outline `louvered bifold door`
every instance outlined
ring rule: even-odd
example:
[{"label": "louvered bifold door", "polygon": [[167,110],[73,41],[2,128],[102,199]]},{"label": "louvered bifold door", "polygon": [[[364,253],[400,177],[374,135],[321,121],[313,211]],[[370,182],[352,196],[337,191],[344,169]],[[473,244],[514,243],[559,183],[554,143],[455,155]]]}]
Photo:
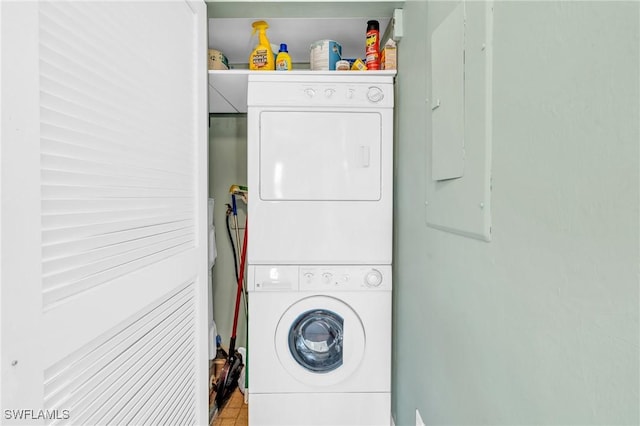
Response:
[{"label": "louvered bifold door", "polygon": [[207,423],[207,260],[206,249],[207,155],[206,6],[202,1],[54,1],[0,3],[1,36],[2,144],[0,153],[2,286],[0,292],[1,422],[11,424],[22,421],[44,424],[201,424]]}]

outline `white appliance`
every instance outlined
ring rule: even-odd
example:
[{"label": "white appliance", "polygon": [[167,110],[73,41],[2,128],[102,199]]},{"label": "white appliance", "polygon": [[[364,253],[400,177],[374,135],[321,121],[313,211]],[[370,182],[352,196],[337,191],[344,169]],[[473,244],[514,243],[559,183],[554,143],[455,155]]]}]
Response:
[{"label": "white appliance", "polygon": [[249,357],[249,422],[254,425],[302,426],[311,425],[390,425],[391,308],[391,265],[351,265],[347,266],[297,265],[257,265],[248,268],[250,346]]},{"label": "white appliance", "polygon": [[367,75],[363,73],[335,73],[316,74],[288,72],[284,73],[259,73],[248,75],[248,185],[252,195],[248,209],[249,219],[248,264],[391,264],[392,250],[393,75]]}]

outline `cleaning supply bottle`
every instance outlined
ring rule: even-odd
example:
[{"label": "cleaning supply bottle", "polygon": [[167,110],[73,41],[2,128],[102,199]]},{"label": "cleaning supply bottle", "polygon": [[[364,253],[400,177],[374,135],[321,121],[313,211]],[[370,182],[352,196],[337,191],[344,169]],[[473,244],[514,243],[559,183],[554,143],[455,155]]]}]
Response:
[{"label": "cleaning supply bottle", "polygon": [[252,52],[249,58],[249,70],[275,70],[274,61],[274,55],[269,41],[266,34],[266,30],[268,26],[267,22],[263,21],[256,21],[252,23],[253,30],[252,35],[258,32],[258,44]]},{"label": "cleaning supply bottle", "polygon": [[281,42],[280,46],[279,51],[276,58],[276,63],[275,67],[276,71],[291,71],[292,67],[291,58],[289,54],[288,55],[287,45]]},{"label": "cleaning supply bottle", "polygon": [[366,65],[368,70],[380,70],[380,50],[379,43],[380,45],[379,22],[376,20],[371,20],[367,22],[365,56],[366,54]]}]

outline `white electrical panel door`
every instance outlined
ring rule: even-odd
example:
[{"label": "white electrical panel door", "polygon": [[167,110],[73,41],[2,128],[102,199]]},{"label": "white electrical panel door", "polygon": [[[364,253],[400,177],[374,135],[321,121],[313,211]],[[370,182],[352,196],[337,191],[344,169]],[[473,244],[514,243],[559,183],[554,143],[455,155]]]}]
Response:
[{"label": "white electrical panel door", "polygon": [[381,115],[377,112],[263,111],[260,116],[260,199],[265,200],[328,200],[379,200],[381,196]]},{"label": "white electrical panel door", "polygon": [[[457,5],[436,29],[432,37],[432,97],[436,103],[432,107],[432,131],[430,157],[426,162],[432,166],[432,177],[426,181],[426,222],[428,226],[469,237],[487,241],[491,241],[491,150],[492,128],[492,51],[493,13],[492,2],[465,2]],[[451,64],[449,68],[443,69],[443,64]],[[440,107],[436,105],[440,98]],[[451,77],[444,77],[449,72]]]},{"label": "white electrical panel door", "polygon": [[22,418],[40,424],[206,424],[208,420],[207,379],[207,143],[206,6],[203,1],[92,2],[0,2],[2,99],[0,161],[0,229],[2,260],[0,275],[0,404],[3,414],[0,423],[14,424]]},{"label": "white electrical panel door", "polygon": [[432,119],[432,152],[431,171],[432,179],[438,181],[458,178],[464,175],[464,141],[465,137],[464,116],[464,3],[460,3],[452,13],[434,30],[431,41],[432,67],[431,77],[432,97],[431,101]]}]

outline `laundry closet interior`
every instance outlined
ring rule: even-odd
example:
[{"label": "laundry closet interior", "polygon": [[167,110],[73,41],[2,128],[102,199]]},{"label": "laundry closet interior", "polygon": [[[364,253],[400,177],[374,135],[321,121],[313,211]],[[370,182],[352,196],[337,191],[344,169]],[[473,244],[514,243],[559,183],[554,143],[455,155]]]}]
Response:
[{"label": "laundry closet interior", "polygon": [[[244,241],[245,222],[249,216],[246,281],[249,304],[265,303],[265,308],[249,308],[249,362],[247,383],[250,417],[260,425],[270,416],[277,417],[280,405],[309,405],[309,394],[317,391],[316,402],[336,405],[341,398],[344,413],[327,421],[369,424],[379,415],[372,407],[380,406],[387,424],[390,417],[391,278],[392,212],[393,103],[395,70],[335,72],[310,70],[310,45],[318,40],[330,39],[342,44],[342,58],[365,58],[367,21],[379,21],[379,37],[393,38],[394,22],[399,20],[402,2],[209,2],[209,48],[222,52],[228,59],[230,70],[209,70],[209,194],[212,199],[217,258],[211,271],[212,311],[215,329],[224,350],[231,339],[237,275],[242,256],[236,241]],[[277,332],[261,325],[277,322],[289,315],[292,323],[301,313],[319,308],[312,303],[300,312],[286,313],[288,305],[294,305],[299,297],[268,290],[252,293],[261,287],[293,285],[297,291],[300,279],[310,286],[304,297],[326,290],[312,286],[341,286],[347,300],[346,304],[328,296],[340,318],[320,318],[318,323],[375,321],[366,325],[367,332],[353,330],[351,324],[345,325],[345,361],[338,343],[335,364],[326,371],[343,376],[335,378],[321,370],[323,366],[310,366],[307,389],[300,389],[301,398],[259,400],[252,405],[273,407],[252,413],[251,399],[254,386],[260,392],[261,382],[287,382],[287,369],[295,370],[299,365],[277,367],[297,357],[287,353],[268,355],[260,352],[260,344],[275,340]],[[258,39],[251,36],[251,24],[260,18],[268,23],[267,35],[272,46],[287,44],[294,68],[291,72],[247,71],[248,57]],[[243,295],[238,317],[236,347],[247,347],[247,304]],[[354,312],[364,301],[348,301],[355,289],[369,285],[374,289],[359,312]],[[373,416],[366,419],[344,417],[358,405]],[[357,400],[347,401],[359,391],[369,400],[366,408]],[[352,354],[365,349],[381,348],[381,354],[361,354],[355,359]],[[380,380],[344,377],[363,375],[375,377],[382,367]],[[296,386],[281,385],[280,392],[296,393]],[[288,378],[298,383],[304,376]],[[233,188],[244,190],[232,196]],[[274,377],[262,377],[270,371]]]}]

